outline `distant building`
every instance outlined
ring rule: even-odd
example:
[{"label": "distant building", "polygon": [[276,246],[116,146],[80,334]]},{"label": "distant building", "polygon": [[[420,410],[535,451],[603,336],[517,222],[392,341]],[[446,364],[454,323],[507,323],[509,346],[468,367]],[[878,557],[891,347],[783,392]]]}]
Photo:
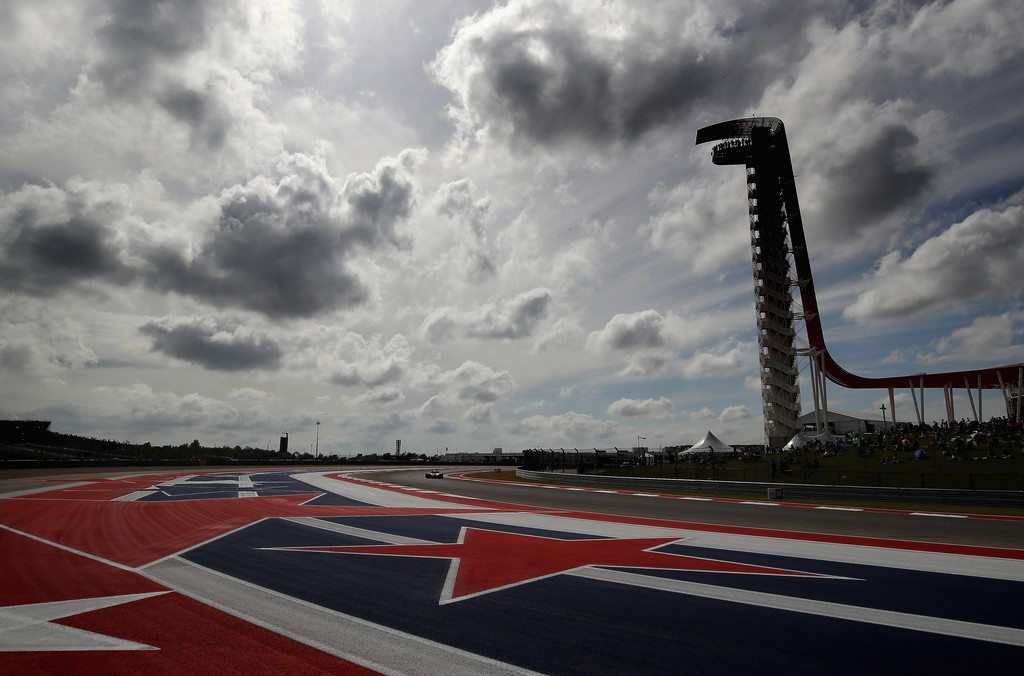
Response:
[{"label": "distant building", "polygon": [[[832,434],[842,435],[847,433],[862,434],[879,434],[891,427],[893,423],[890,418],[883,420],[883,415],[868,413],[856,413],[828,410],[827,427]],[[800,416],[797,421],[800,428],[805,434],[812,434],[816,432],[816,412],[813,410]]]},{"label": "distant building", "polygon": [[518,465],[523,463],[523,453],[514,453],[504,454],[502,448],[495,448],[489,453],[446,453],[439,456],[439,461],[443,463],[456,464],[476,464],[499,465]]}]

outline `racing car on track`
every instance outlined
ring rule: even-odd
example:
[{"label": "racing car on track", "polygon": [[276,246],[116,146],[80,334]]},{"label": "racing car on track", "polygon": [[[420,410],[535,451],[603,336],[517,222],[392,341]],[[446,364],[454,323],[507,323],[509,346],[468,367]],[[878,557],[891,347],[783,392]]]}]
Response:
[{"label": "racing car on track", "polygon": [[425,475],[425,478],[432,479],[443,479],[443,474],[436,469],[428,471]]}]

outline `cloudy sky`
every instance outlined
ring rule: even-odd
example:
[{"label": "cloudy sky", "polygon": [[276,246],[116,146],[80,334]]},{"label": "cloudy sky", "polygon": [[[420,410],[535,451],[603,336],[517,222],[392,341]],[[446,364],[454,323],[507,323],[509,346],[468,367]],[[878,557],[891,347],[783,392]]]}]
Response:
[{"label": "cloudy sky", "polygon": [[[887,1],[795,0],[512,0],[508,2],[364,0],[10,0],[0,9],[0,418],[49,419],[58,431],[137,442],[267,446],[288,431],[292,450],[309,450],[318,429],[321,453],[410,451],[636,446],[695,443],[709,429],[731,444],[763,441],[743,169],[713,166],[708,147],[693,145],[697,128],[743,115],[777,116],[787,127],[826,337],[840,364],[860,375],[897,375],[1021,362],[1024,355],[1024,6],[1019,0]],[[831,388],[832,409],[876,412],[888,393]],[[942,395],[926,393],[929,419],[943,418]],[[911,418],[910,394],[900,392],[896,415]],[[1001,396],[985,397],[985,416],[1000,413]],[[971,415],[961,390],[957,415]]]}]

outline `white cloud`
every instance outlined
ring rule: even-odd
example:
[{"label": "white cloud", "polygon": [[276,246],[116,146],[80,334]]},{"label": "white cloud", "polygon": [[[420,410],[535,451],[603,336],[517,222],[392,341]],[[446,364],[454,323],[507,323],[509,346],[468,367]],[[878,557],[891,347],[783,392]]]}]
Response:
[{"label": "white cloud", "polygon": [[588,346],[592,349],[600,351],[627,350],[632,349],[659,348],[665,345],[667,339],[663,334],[665,319],[661,314],[653,310],[646,310],[631,315],[619,314],[614,316],[602,330],[591,334],[588,338]]},{"label": "white cloud", "polygon": [[873,288],[863,293],[843,312],[846,317],[861,321],[910,317],[976,299],[1016,297],[1024,290],[1024,283],[1019,273],[1024,261],[1024,206],[1012,206],[1000,211],[988,209],[979,210],[940,234],[925,241],[905,259],[897,250],[886,255],[870,278]]},{"label": "white cloud", "polygon": [[126,430],[136,434],[141,433],[148,434],[155,430],[165,435],[179,435],[182,443],[192,441],[183,437],[194,436],[193,430],[233,429],[258,428],[263,408],[259,403],[254,405],[236,397],[231,404],[221,400],[194,392],[185,394],[156,390],[145,384],[137,383],[130,386],[101,386],[92,389],[93,401],[83,405],[82,417],[98,416],[99,422],[113,419],[122,420]]},{"label": "white cloud", "polygon": [[415,351],[404,336],[398,335],[387,338],[375,335],[367,336],[357,333],[320,325],[291,337],[283,338],[291,348],[290,367],[307,370],[310,374],[334,385],[360,387],[378,387],[401,381],[427,377],[427,365],[417,363]]},{"label": "white cloud", "polygon": [[712,275],[719,272],[721,267],[733,265],[736,258],[746,255],[750,245],[749,229],[744,227],[747,220],[746,203],[742,198],[745,187],[742,183],[742,172],[725,173],[720,171],[678,185],[671,189],[659,184],[648,195],[649,203],[659,211],[647,223],[644,230],[649,236],[650,246],[656,250],[666,250],[688,265],[685,275]]},{"label": "white cloud", "polygon": [[928,364],[933,364],[953,361],[1014,363],[1024,357],[1024,311],[1014,310],[995,316],[982,316],[974,318],[970,324],[955,330],[949,336],[941,337],[932,344],[933,352],[919,355],[919,361]]},{"label": "white cloud", "polygon": [[546,331],[540,332],[535,341],[533,351],[537,353],[541,353],[562,348],[578,347],[584,343],[586,336],[584,331],[575,320],[567,317],[561,317],[549,327]]},{"label": "white cloud", "polygon": [[433,393],[417,409],[409,411],[409,421],[417,420],[420,426],[436,434],[445,431],[453,432],[460,429],[454,419],[459,418],[473,425],[496,425],[500,423],[498,406],[514,393],[517,386],[509,371],[496,371],[478,362],[468,361],[449,371],[432,371],[425,380],[412,384],[422,391]]},{"label": "white cloud", "polygon": [[493,404],[482,404],[468,408],[464,415],[464,419],[473,424],[478,425],[483,425],[493,423],[495,411]]},{"label": "white cloud", "polygon": [[1024,21],[1024,8],[1016,2],[975,2],[929,3],[919,9],[891,45],[897,63],[923,71],[928,78],[933,80],[948,76],[961,77],[976,77],[988,74],[1022,51],[1018,28]]},{"label": "white cloud", "polygon": [[458,401],[466,403],[490,403],[510,394],[515,390],[516,384],[509,371],[497,371],[477,362],[467,361],[454,370],[439,374],[432,382],[441,387]]},{"label": "white cloud", "polygon": [[744,343],[720,352],[697,352],[683,365],[683,375],[688,378],[711,378],[737,374],[750,369],[756,368],[756,351],[753,344]]},{"label": "white cloud", "polygon": [[399,404],[405,400],[405,396],[400,388],[389,386],[371,389],[357,397],[357,401],[362,404],[377,405],[388,405]]},{"label": "white cloud", "polygon": [[673,403],[665,397],[641,400],[623,398],[610,405],[607,410],[608,415],[631,418],[650,419],[663,419],[672,417]]},{"label": "white cloud", "polygon": [[605,445],[615,436],[618,425],[612,421],[599,420],[588,414],[581,414],[571,411],[557,416],[531,416],[512,424],[509,431],[516,436],[534,442],[528,442],[527,447],[535,445],[539,447],[589,447]]},{"label": "white cloud", "polygon": [[[80,39],[66,42],[74,51],[58,61],[67,97],[44,119],[26,120],[15,140],[10,158],[26,171],[61,181],[76,173],[116,172],[126,159],[137,159],[160,172],[160,178],[208,185],[223,176],[239,178],[279,154],[284,146],[283,131],[266,111],[266,90],[302,64],[302,18],[295,2],[256,2],[239,9],[216,3],[185,4],[170,13],[117,0],[96,3],[82,19],[68,17],[53,24],[75,26]],[[16,35],[25,37],[39,22],[22,21]],[[49,173],[58,157],[62,163],[57,177]],[[39,82],[39,72],[25,76]]]},{"label": "white cloud", "polygon": [[750,418],[750,413],[746,406],[730,406],[723,410],[719,417],[720,421],[725,424]]},{"label": "white cloud", "polygon": [[718,419],[718,415],[714,413],[709,407],[703,407],[703,408],[690,414],[690,420],[703,424],[712,424]]},{"label": "white cloud", "polygon": [[490,303],[467,311],[460,311],[453,308],[439,308],[424,320],[422,332],[430,343],[440,343],[458,339],[507,340],[518,340],[530,337],[540,322],[546,318],[551,300],[551,293],[547,289],[540,288],[518,295],[507,302]]},{"label": "white cloud", "polygon": [[0,371],[21,372],[49,377],[69,369],[81,369],[99,362],[98,356],[88,344],[83,334],[82,327],[65,313],[47,308],[40,303],[20,298],[7,298],[0,301]]}]

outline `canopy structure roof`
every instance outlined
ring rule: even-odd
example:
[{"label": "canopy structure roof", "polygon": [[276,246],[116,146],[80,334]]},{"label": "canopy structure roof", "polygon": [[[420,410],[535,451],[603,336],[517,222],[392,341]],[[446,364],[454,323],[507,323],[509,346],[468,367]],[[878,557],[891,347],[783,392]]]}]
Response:
[{"label": "canopy structure roof", "polygon": [[700,442],[695,444],[685,451],[681,452],[681,455],[703,453],[722,453],[720,454],[732,453],[735,449],[719,439],[709,430]]}]

